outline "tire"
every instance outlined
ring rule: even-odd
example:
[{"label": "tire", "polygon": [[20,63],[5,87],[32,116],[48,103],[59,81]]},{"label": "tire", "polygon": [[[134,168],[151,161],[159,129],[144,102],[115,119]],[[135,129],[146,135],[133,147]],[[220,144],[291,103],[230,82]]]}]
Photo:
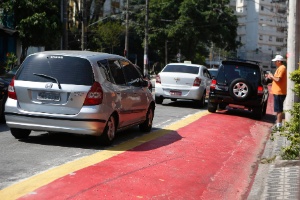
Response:
[{"label": "tire", "polygon": [[17,139],[24,139],[28,138],[29,134],[30,136],[31,130],[24,129],[12,128],[10,130],[12,135]]},{"label": "tire", "polygon": [[225,110],[227,105],[225,104],[220,103],[219,106],[220,109]]},{"label": "tire", "polygon": [[217,104],[209,102],[208,103],[208,111],[212,113],[215,113],[217,109]]},{"label": "tire", "polygon": [[258,120],[262,119],[263,115],[263,107],[261,106],[257,107],[254,107],[252,113],[253,117]]},{"label": "tire", "polygon": [[267,105],[268,99],[264,102],[263,111],[263,115],[266,115]]},{"label": "tire", "polygon": [[246,80],[242,78],[239,78],[232,81],[229,87],[230,96],[235,100],[240,101],[246,101],[250,96],[252,92],[252,88],[250,83]]},{"label": "tire", "polygon": [[199,100],[194,101],[196,102],[196,106],[202,108],[205,106],[205,96],[206,92],[204,91],[202,98]]},{"label": "tire", "polygon": [[113,142],[115,138],[116,132],[116,124],[115,117],[112,115],[111,115],[108,120],[105,127],[104,131],[99,138],[101,144],[107,146],[111,145]]},{"label": "tire", "polygon": [[144,132],[150,132],[152,128],[153,121],[154,115],[154,111],[153,107],[149,107],[149,108],[146,115],[146,119],[143,123],[139,125],[139,129]]},{"label": "tire", "polygon": [[158,104],[162,104],[163,100],[163,97],[155,96],[155,103]]}]

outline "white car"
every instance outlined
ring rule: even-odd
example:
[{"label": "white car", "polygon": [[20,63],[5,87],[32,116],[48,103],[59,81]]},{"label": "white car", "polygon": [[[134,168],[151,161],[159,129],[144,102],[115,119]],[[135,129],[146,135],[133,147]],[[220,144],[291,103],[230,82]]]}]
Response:
[{"label": "white car", "polygon": [[178,99],[193,100],[196,102],[199,107],[204,107],[206,98],[208,93],[212,78],[210,74],[205,66],[196,64],[178,63],[170,63],[165,66],[160,73],[156,76],[155,91],[155,102],[161,105],[164,99],[170,99],[174,101]]}]

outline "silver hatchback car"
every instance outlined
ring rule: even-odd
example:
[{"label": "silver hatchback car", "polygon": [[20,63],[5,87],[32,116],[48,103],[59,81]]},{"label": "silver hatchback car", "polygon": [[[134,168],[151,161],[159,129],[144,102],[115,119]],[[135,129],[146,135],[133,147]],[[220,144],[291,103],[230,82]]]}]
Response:
[{"label": "silver hatchback car", "polygon": [[98,136],[100,143],[106,145],[112,144],[116,131],[134,126],[139,125],[141,131],[149,132],[152,127],[152,121],[154,116],[155,104],[152,94],[147,87],[149,83],[144,80],[142,75],[138,69],[127,59],[117,55],[86,51],[46,51],[30,55],[26,58],[15,76],[11,82],[8,89],[8,98],[5,107],[5,114],[6,122],[9,127],[12,134],[15,138],[19,139],[28,137],[32,130],[54,132],[63,132]]}]

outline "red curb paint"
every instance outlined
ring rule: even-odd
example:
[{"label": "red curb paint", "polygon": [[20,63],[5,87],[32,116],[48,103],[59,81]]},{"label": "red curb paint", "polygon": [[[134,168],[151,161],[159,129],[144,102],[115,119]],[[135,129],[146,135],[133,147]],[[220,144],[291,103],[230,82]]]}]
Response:
[{"label": "red curb paint", "polygon": [[[247,117],[234,116],[221,113],[215,113],[203,117],[187,126],[144,144],[97,164],[75,172],[69,176],[65,176],[49,184],[38,189],[32,194],[27,195],[19,199],[115,199],[229,199],[234,200],[246,195],[256,169],[257,163],[269,133],[270,123],[251,119]],[[272,109],[272,98],[270,95],[267,113],[269,114]]]}]

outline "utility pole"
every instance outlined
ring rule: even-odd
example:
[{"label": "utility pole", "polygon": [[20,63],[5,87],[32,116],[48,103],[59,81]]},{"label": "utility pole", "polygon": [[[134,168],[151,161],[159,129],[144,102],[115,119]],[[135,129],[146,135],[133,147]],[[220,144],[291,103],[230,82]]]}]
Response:
[{"label": "utility pole", "polygon": [[[289,2],[288,29],[288,42],[287,47],[288,51],[287,53],[288,57],[287,62],[287,89],[288,87],[285,103],[285,110],[290,110],[293,108],[294,102],[300,101],[292,90],[293,89],[295,88],[295,84],[290,78],[290,73],[298,69],[299,57],[300,25],[299,16],[300,18],[300,1],[298,1],[290,0]],[[291,114],[288,112],[286,112],[285,118],[288,122],[291,118]]]},{"label": "utility pole", "polygon": [[129,12],[128,14],[129,10],[129,0],[127,0],[126,7],[126,17],[125,24],[126,28],[125,37],[125,44],[124,55],[127,59],[128,57],[128,48],[129,32]]},{"label": "utility pole", "polygon": [[67,50],[68,48],[68,0],[62,0],[63,6],[63,42],[62,49]]},{"label": "utility pole", "polygon": [[81,49],[84,50],[86,49],[86,23],[87,19],[86,18],[86,0],[82,0],[82,9],[81,7],[82,13],[82,33],[81,37],[82,35],[81,40]]},{"label": "utility pole", "polygon": [[146,0],[146,4],[145,8],[146,6],[145,22],[145,37],[144,46],[145,44],[144,49],[144,75],[147,76],[148,74],[148,24],[149,8],[149,0]]}]

